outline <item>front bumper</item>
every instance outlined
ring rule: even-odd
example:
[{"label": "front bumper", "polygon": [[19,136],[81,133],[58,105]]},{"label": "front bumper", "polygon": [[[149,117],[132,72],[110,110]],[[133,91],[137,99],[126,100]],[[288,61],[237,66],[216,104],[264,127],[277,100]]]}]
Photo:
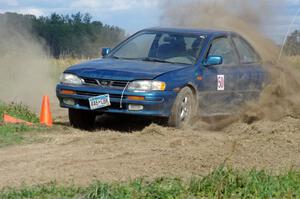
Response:
[{"label": "front bumper", "polygon": [[[170,115],[171,109],[177,95],[176,91],[156,91],[141,93],[131,92],[125,91],[123,95],[122,104],[121,102],[121,98],[123,90],[122,89],[88,86],[83,85],[81,86],[73,86],[58,84],[56,88],[56,93],[58,98],[60,102],[60,106],[64,108],[71,108],[85,110],[91,110],[90,108],[88,98],[96,96],[106,94],[110,95],[111,106],[99,109],[93,111],[99,112],[121,114],[141,115],[146,116],[154,116],[167,117]],[[130,104],[135,105],[143,105],[143,110],[137,111],[132,111],[127,109]],[[72,99],[75,101],[75,105],[73,106],[68,105],[63,102],[63,99]],[[145,98],[144,100],[130,100],[126,98],[129,96],[141,96]],[[75,94],[70,95],[62,94],[61,91],[63,90],[75,91]]]}]

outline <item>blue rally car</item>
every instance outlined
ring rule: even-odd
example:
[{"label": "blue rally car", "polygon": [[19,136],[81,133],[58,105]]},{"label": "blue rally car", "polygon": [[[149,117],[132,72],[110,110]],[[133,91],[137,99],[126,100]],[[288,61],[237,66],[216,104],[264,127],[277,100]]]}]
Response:
[{"label": "blue rally car", "polygon": [[190,122],[191,118],[197,115],[206,116],[227,115],[233,113],[246,101],[256,99],[259,95],[264,85],[267,75],[261,64],[261,58],[249,43],[239,35],[232,32],[196,29],[162,28],[153,28],[140,31],[127,39],[113,49],[106,48],[102,49],[103,59],[94,60],[70,67],[62,75],[56,91],[61,107],[69,108],[69,121],[74,127],[86,129],[93,126],[96,116],[102,113],[157,117],[165,119],[170,126],[180,127]]}]

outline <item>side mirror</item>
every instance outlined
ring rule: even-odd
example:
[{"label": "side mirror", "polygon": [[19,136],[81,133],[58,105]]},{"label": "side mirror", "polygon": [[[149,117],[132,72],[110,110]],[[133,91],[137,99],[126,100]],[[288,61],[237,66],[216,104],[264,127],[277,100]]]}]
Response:
[{"label": "side mirror", "polygon": [[111,49],[109,48],[102,48],[102,52],[101,53],[102,57],[104,57],[108,55],[111,51]]},{"label": "side mirror", "polygon": [[204,61],[203,65],[205,66],[220,65],[223,63],[223,58],[222,56],[210,55],[209,55],[207,59]]}]

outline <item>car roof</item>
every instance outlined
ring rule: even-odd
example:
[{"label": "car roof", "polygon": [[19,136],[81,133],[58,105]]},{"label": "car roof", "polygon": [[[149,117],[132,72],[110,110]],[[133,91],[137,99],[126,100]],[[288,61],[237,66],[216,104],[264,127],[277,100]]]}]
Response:
[{"label": "car roof", "polygon": [[182,33],[190,34],[201,35],[226,35],[235,34],[235,33],[228,31],[219,30],[207,29],[199,29],[187,28],[169,27],[152,27],[154,28],[150,28],[142,30],[143,31],[152,31],[165,32]]}]

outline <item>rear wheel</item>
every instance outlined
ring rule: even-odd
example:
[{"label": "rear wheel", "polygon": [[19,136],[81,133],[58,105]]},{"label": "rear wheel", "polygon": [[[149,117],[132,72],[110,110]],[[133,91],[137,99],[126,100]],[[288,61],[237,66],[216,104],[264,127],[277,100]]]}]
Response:
[{"label": "rear wheel", "polygon": [[184,87],[178,94],[172,108],[170,117],[168,119],[168,125],[173,127],[180,128],[190,123],[192,118],[193,118],[197,109],[196,105],[196,101],[194,95],[192,91],[189,87]]},{"label": "rear wheel", "polygon": [[90,130],[94,127],[95,123],[96,114],[90,111],[81,110],[73,109],[69,109],[69,120],[72,127],[85,130]]}]

